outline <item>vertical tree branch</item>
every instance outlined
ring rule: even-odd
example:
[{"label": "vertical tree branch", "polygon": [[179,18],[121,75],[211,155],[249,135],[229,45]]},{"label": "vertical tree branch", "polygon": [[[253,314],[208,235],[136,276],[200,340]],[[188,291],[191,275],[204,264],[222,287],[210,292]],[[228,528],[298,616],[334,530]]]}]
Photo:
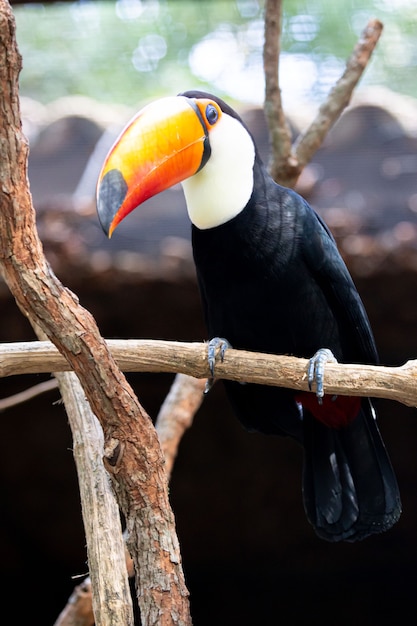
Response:
[{"label": "vertical tree branch", "polygon": [[292,147],[290,131],[282,106],[279,82],[279,62],[282,16],[282,0],[266,0],[265,11],[264,69],[265,77],[265,98],[264,107],[270,135],[271,147],[270,173],[274,180],[285,186],[294,187],[301,172],[319,148],[328,132],[350,101],[352,94],[366,67],[382,33],[383,25],[378,19],[371,19],[362,33],[346,65],[345,71],[330,92],[326,100],[320,107],[316,117],[306,131],[300,134]]},{"label": "vertical tree branch", "polygon": [[183,374],[178,373],[165,400],[160,409],[155,425],[165,458],[167,475],[170,477],[181,439],[185,431],[191,426],[196,412],[202,403],[204,390],[206,383],[206,379],[199,379]]},{"label": "vertical tree branch", "polygon": [[[90,408],[78,379],[73,372],[54,373],[58,381],[73,435],[73,452],[77,470],[87,547],[89,576],[92,589],[91,598],[95,623],[111,626],[126,626],[134,623],[130,589],[128,579],[125,554],[125,544],[123,538],[119,511],[110,482],[110,478],[103,465],[103,434],[99,423]],[[87,611],[88,601],[87,594],[88,584],[86,581],[79,591],[84,591],[76,597],[83,597],[84,617],[90,616]],[[63,621],[58,621],[55,626],[59,626]]]},{"label": "vertical tree branch", "polygon": [[291,154],[291,132],[282,107],[281,92],[279,85],[279,63],[282,22],[282,0],[266,0],[265,7],[265,19],[263,60],[265,79],[265,91],[264,110],[269,129],[271,148],[270,172],[274,180],[279,180],[291,165],[292,161]]},{"label": "vertical tree branch", "polygon": [[[159,412],[156,422],[156,428],[166,462],[166,474],[170,479],[179,444],[186,429],[191,426],[194,416],[202,401],[206,381],[182,374],[177,374],[169,392]],[[94,597],[100,597],[99,591],[91,593],[91,578],[87,577],[83,582],[75,588],[67,604],[53,626],[92,626],[94,622],[92,604]],[[90,463],[90,459],[95,457],[95,444],[97,436],[91,437],[90,431],[84,435],[82,430],[78,435],[82,442],[80,454],[74,448],[74,454],[76,461],[78,457],[77,471]],[[134,576],[133,564],[130,556],[125,548],[124,553],[124,570],[128,570],[129,576]],[[77,392],[77,404],[74,417],[70,418],[71,422],[77,419],[78,410],[89,410],[85,406],[84,398],[79,397]],[[100,464],[97,458],[93,464],[99,466],[87,476],[88,483],[98,470],[98,481],[102,481]],[[100,577],[100,562],[96,567],[95,562],[90,565],[90,570]],[[111,616],[103,616],[103,624],[112,624]],[[97,534],[101,535],[101,522],[93,526]],[[99,556],[96,545],[92,536],[94,556]],[[86,515],[91,515],[89,503],[85,502]],[[89,536],[88,529],[92,524],[85,522],[87,541]],[[83,487],[83,476],[79,475],[80,491]],[[65,404],[68,411],[71,405],[66,400]],[[101,612],[105,611],[108,607],[101,605]],[[109,545],[109,555],[114,549]],[[74,423],[73,428],[83,424]],[[91,413],[90,419],[97,421]],[[108,555],[108,550],[102,550],[104,554]],[[103,506],[101,510],[105,516],[105,510]],[[90,424],[94,431],[94,422]],[[85,494],[88,500],[88,488]],[[90,493],[90,498],[94,497],[94,493]],[[120,622],[124,626],[129,622]],[[104,525],[108,527],[108,519]],[[55,374],[59,377],[64,374]],[[92,445],[94,450],[89,451]]]},{"label": "vertical tree branch", "polygon": [[187,590],[185,585],[173,515],[169,502],[163,455],[152,423],[116,364],[99,332],[91,314],[79,305],[76,296],[62,285],[53,273],[45,259],[35,224],[35,218],[27,183],[27,143],[22,133],[19,107],[18,78],[21,67],[21,59],[16,47],[14,19],[8,1],[0,0],[0,148],[2,157],[0,163],[0,263],[4,277],[21,310],[26,313],[34,328],[40,328],[65,357],[78,377],[91,406],[102,426],[105,440],[104,453],[105,466],[110,473],[120,507],[125,515],[129,537],[129,549],[135,564],[137,590],[143,625],[187,625],[191,623]]}]

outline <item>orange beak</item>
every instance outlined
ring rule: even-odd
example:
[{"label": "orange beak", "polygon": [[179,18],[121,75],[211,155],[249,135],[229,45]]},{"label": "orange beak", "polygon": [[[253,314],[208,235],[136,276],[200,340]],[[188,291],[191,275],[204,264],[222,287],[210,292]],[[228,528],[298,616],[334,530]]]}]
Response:
[{"label": "orange beak", "polygon": [[203,102],[180,96],[162,98],[143,108],[127,125],[109,152],[99,176],[97,187],[97,208],[100,221],[104,230],[110,237],[117,226],[127,215],[147,199],[195,174],[207,161],[210,150],[207,127],[201,113]]}]

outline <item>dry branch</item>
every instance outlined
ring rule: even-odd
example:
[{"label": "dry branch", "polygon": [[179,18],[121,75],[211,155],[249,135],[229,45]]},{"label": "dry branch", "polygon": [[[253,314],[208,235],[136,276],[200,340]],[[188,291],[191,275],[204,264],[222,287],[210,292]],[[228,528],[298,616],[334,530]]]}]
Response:
[{"label": "dry branch", "polygon": [[[170,391],[161,407],[156,422],[156,429],[166,461],[166,470],[168,479],[170,478],[179,444],[185,430],[191,426],[195,414],[202,401],[205,382],[179,373],[173,383]],[[81,584],[76,587],[63,610],[53,626],[91,626],[95,623],[92,606],[93,600],[91,578],[87,577]],[[91,457],[93,461],[91,476],[87,476],[87,483],[91,483],[98,471],[98,484],[102,481],[101,467],[96,456],[96,448],[94,444],[98,437],[93,437],[92,445],[88,440],[90,433],[79,433],[80,437],[87,437],[86,445],[81,447],[81,454],[74,453],[77,463],[77,468],[87,466]],[[129,577],[134,575],[133,561],[125,548],[124,557]],[[103,547],[100,524],[98,528],[94,524],[94,529],[97,534],[95,541],[95,549]],[[94,513],[95,507],[90,507],[87,502],[84,507],[89,514]],[[109,608],[107,601],[101,608],[103,618],[103,611]],[[99,567],[90,567],[90,571],[100,572]],[[85,522],[86,534],[92,524]],[[79,406],[83,407],[84,403],[82,398],[78,398]],[[114,547],[110,545],[109,549],[110,555],[114,552]],[[80,475],[80,489],[82,489],[83,479]],[[111,620],[107,618],[103,623],[110,624]],[[106,554],[107,561],[107,550],[101,549],[102,553]],[[96,488],[91,495],[94,500]],[[94,446],[91,454],[90,445]],[[75,407],[76,416],[79,409]],[[65,405],[68,412],[67,401]],[[95,596],[100,597],[99,592]],[[103,524],[107,527],[108,523]]]},{"label": "dry branch", "polygon": [[345,71],[330,92],[325,102],[320,106],[317,116],[306,130],[298,136],[292,147],[290,134],[282,106],[279,84],[279,67],[278,63],[280,47],[282,9],[282,0],[266,0],[265,9],[265,39],[264,52],[265,98],[264,107],[271,140],[270,174],[280,184],[290,187],[294,186],[303,169],[320,147],[329,130],[337,120],[350,101],[352,94],[368,63],[382,32],[383,26],[379,20],[371,19],[363,31],[350,57],[347,61]]},{"label": "dry branch", "polygon": [[23,391],[2,399],[0,399],[0,412],[22,403],[26,402],[42,394],[58,388],[58,381],[54,378],[51,379],[35,385]]},{"label": "dry branch", "polygon": [[46,262],[36,228],[35,217],[27,182],[27,142],[21,131],[18,84],[21,62],[15,39],[15,21],[8,1],[0,0],[0,143],[2,157],[0,163],[0,265],[3,276],[20,309],[28,318],[35,330],[40,329],[56,345],[80,380],[91,407],[102,425],[105,439],[104,454],[106,467],[110,474],[120,507],[125,515],[129,534],[129,548],[135,563],[137,590],[143,624],[160,626],[177,625],[185,626],[191,623],[188,595],[181,566],[181,559],[172,511],[169,503],[164,461],[155,429],[111,355],[90,313],[80,306],[77,297],[62,285]]},{"label": "dry branch", "polygon": [[203,394],[206,382],[206,379],[198,379],[188,375],[179,373],[176,377],[167,396],[159,411],[155,425],[165,458],[167,476],[170,478],[174,462],[177,455],[179,444],[185,431],[191,426],[195,415],[203,400]]},{"label": "dry branch", "polygon": [[[110,478],[103,465],[103,432],[97,419],[91,410],[79,381],[73,372],[55,372],[58,381],[73,435],[73,453],[77,471],[87,548],[89,577],[79,589],[80,593],[75,597],[84,601],[76,606],[79,610],[82,606],[84,623],[94,615],[95,623],[111,626],[126,626],[134,623],[133,610],[125,557],[125,546],[123,538],[119,511],[110,482]],[[54,626],[66,626],[71,623],[68,619],[68,614],[65,610]],[[93,610],[87,611],[89,597],[91,597]],[[88,587],[92,588],[91,596],[87,595]]]},{"label": "dry branch", "polygon": [[321,145],[327,133],[349,103],[353,92],[367,65],[383,30],[383,25],[378,19],[371,19],[364,29],[347,63],[344,73],[331,90],[326,100],[320,107],[317,115],[306,131],[298,136],[293,147],[300,173]]},{"label": "dry branch", "polygon": [[[348,364],[327,364],[325,372],[325,392],[331,394],[377,397],[395,400],[409,406],[417,406],[417,360],[411,360],[400,367]],[[158,340],[108,340],[107,345],[117,363],[122,370],[128,372],[150,372],[181,373],[205,380],[210,374],[207,361],[207,344],[201,343],[171,342]],[[281,356],[231,349],[227,351],[223,362],[218,361],[215,372],[217,378],[260,384],[275,385],[308,392],[306,373],[308,360],[289,356]],[[67,370],[71,367],[50,342],[21,342],[0,345],[0,376],[27,373]]]},{"label": "dry branch", "polygon": [[[283,176],[288,176],[288,171],[292,172],[292,168],[298,164],[291,157],[291,131],[284,114],[279,83],[279,61],[282,25],[282,0],[267,0],[265,6],[265,36],[263,52],[263,63],[265,79],[265,93],[264,110],[268,125],[271,147],[270,169],[272,177],[277,181],[283,181]],[[296,177],[301,173],[297,170]]]}]

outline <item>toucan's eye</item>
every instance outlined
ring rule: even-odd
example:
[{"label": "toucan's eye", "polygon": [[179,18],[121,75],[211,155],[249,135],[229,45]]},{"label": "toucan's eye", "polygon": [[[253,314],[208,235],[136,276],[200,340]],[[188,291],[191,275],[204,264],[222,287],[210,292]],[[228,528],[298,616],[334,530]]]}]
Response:
[{"label": "toucan's eye", "polygon": [[215,124],[218,119],[218,111],[216,107],[212,104],[208,104],[206,108],[206,118],[209,124],[211,125]]}]

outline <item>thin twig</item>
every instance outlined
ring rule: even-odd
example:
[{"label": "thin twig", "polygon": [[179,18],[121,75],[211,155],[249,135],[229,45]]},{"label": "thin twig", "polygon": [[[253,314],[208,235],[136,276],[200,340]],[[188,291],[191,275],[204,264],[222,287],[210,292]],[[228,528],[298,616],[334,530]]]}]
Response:
[{"label": "thin twig", "polygon": [[30,387],[21,392],[15,394],[2,399],[0,399],[0,412],[13,407],[17,405],[28,401],[36,397],[41,394],[48,392],[58,387],[58,381],[54,378]]},{"label": "thin twig", "polygon": [[383,25],[378,19],[371,19],[363,31],[347,63],[343,74],[331,90],[327,98],[320,107],[316,117],[306,131],[298,136],[293,148],[295,152],[300,170],[309,162],[322,143],[329,130],[338,119],[350,101],[352,94],[362,75],[382,33]]},{"label": "thin twig", "polygon": [[301,172],[322,144],[328,132],[349,103],[353,92],[363,73],[382,33],[383,25],[378,19],[371,19],[362,33],[351,55],[347,61],[345,71],[330,92],[326,100],[320,107],[316,117],[308,128],[298,136],[292,148],[290,144],[289,128],[282,108],[278,66],[280,48],[281,0],[266,0],[265,15],[264,69],[265,73],[265,100],[264,107],[271,140],[271,151],[270,172],[274,180],[288,187],[294,187]]}]

